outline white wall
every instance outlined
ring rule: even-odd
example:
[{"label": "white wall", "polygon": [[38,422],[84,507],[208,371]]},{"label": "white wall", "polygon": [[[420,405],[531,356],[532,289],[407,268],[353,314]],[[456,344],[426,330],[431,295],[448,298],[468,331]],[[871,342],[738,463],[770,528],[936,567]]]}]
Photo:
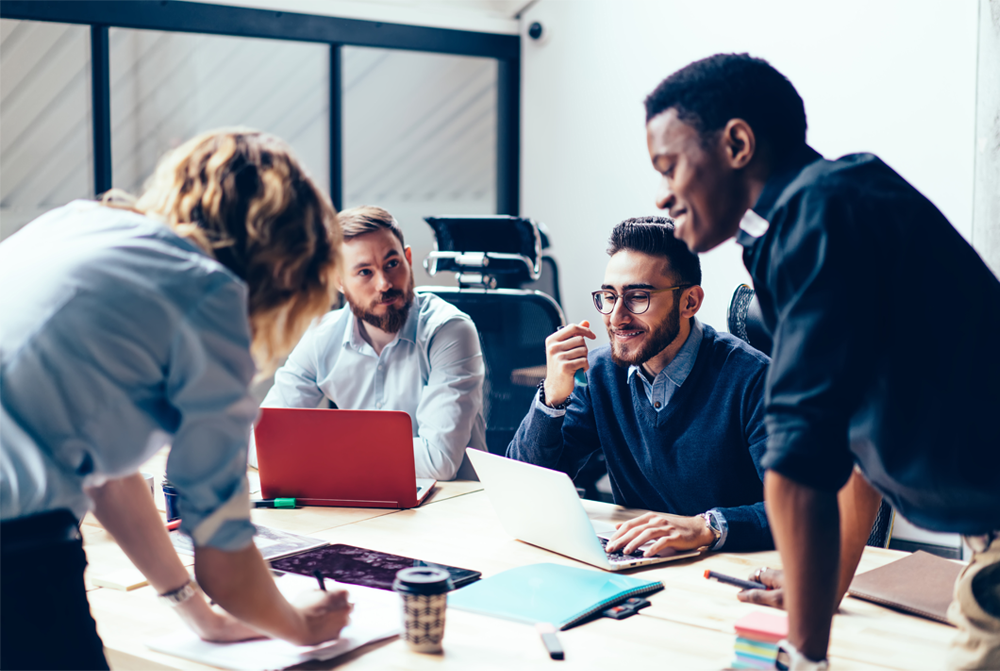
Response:
[{"label": "white wall", "polygon": [[[805,101],[811,146],[831,158],[855,151],[874,151],[933,200],[967,238],[971,230],[976,80],[977,4],[976,0],[845,0],[836,4],[779,0],[684,2],[677,0],[541,0],[522,16],[523,53],[522,134],[522,212],[549,225],[562,272],[563,298],[568,320],[595,319],[588,292],[600,284],[606,262],[604,250],[611,227],[625,217],[657,213],[653,201],[657,174],[651,169],[645,145],[643,99],[664,77],[693,60],[719,52],[746,52],[765,58],[792,80]],[[726,306],[736,284],[749,279],[742,267],[738,245],[731,242],[703,256],[706,298],[701,317],[724,331]],[[524,34],[532,21],[541,21],[550,34],[547,42],[537,45]]]},{"label": "white wall", "polygon": [[974,245],[996,274],[1000,277],[1000,0],[980,0],[980,22],[978,66],[977,119],[975,189],[972,240]]}]

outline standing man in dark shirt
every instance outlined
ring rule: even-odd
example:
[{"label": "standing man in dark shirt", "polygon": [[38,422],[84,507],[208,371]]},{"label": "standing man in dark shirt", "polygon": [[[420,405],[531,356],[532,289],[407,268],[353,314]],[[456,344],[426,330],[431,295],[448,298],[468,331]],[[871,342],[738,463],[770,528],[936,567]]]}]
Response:
[{"label": "standing man in dark shirt", "polygon": [[[668,515],[649,513],[622,524],[605,549],[630,553],[651,540],[655,543],[644,551],[647,557],[671,550],[705,549],[754,552],[774,547],[764,510],[761,460],[766,446],[764,423],[764,379],[769,358],[728,333],[719,333],[696,318],[704,297],[699,259],[674,234],[669,220],[660,216],[626,220],[615,227],[609,240],[609,259],[601,289],[593,292],[595,308],[602,315],[611,343],[588,354],[585,338],[596,338],[588,323],[567,325],[546,339],[547,376],[507,451],[507,457],[565,471],[573,477],[598,450],[605,454],[615,502],[626,507],[660,511]],[[574,385],[574,373],[586,369],[587,385]]]},{"label": "standing man in dark shirt", "polygon": [[1000,668],[1000,532],[1000,358],[993,353],[1000,328],[1000,282],[934,205],[874,155],[858,154],[828,162],[806,144],[804,104],[790,82],[763,60],[727,53],[692,63],[664,80],[646,99],[648,148],[654,167],[663,177],[656,203],[676,220],[676,233],[695,252],[705,251],[736,235],[775,346],[767,381],[767,431],[765,498],[775,539],[784,565],[784,603],[790,613],[789,652],[794,668],[823,668],[833,614],[855,569],[872,520],[870,489],[855,482],[854,497],[837,496],[856,469],[906,518],[925,528],[964,534],[977,554],[958,580],[950,615],[960,630],[947,660],[950,668]]}]

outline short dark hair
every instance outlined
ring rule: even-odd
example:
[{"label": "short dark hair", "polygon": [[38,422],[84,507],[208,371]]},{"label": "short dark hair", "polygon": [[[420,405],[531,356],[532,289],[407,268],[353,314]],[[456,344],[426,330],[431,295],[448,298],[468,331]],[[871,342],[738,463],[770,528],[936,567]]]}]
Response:
[{"label": "short dark hair", "polygon": [[741,118],[750,125],[758,139],[766,142],[779,158],[805,143],[807,126],[803,101],[790,81],[766,61],[744,54],[717,54],[689,64],[665,78],[645,100],[647,124],[654,117],[671,108],[677,110],[678,118],[696,129],[704,140],[723,128],[731,119]]},{"label": "short dark hair", "polygon": [[663,256],[668,259],[671,271],[677,275],[677,279],[681,284],[701,285],[702,275],[699,257],[691,251],[684,242],[674,237],[674,226],[671,219],[659,215],[626,219],[615,226],[609,239],[608,255],[612,256],[621,251],[626,250],[657,256]]},{"label": "short dark hair", "polygon": [[338,220],[342,228],[344,241],[349,241],[361,235],[384,229],[391,231],[405,249],[405,243],[402,231],[398,223],[390,213],[381,207],[373,206],[361,206],[341,211],[338,215]]}]

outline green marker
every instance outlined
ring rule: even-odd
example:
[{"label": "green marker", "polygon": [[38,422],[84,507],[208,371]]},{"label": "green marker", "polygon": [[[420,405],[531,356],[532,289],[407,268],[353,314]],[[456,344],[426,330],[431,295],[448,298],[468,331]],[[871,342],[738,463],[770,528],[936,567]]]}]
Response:
[{"label": "green marker", "polygon": [[275,499],[267,499],[251,500],[251,502],[255,508],[284,508],[293,509],[297,507],[295,498],[277,498]]}]

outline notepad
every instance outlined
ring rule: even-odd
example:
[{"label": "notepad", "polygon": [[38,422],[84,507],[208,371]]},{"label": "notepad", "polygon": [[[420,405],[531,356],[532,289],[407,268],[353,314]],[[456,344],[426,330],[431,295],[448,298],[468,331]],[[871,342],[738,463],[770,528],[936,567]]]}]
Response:
[{"label": "notepad", "polygon": [[527,623],[549,622],[564,630],[577,624],[598,612],[632,597],[661,590],[663,586],[662,582],[644,580],[633,577],[550,563],[542,563],[515,568],[477,582],[449,594],[449,607]]},{"label": "notepad", "polygon": [[848,593],[853,597],[871,601],[887,607],[954,626],[947,618],[946,612],[953,597],[954,585],[964,565],[922,551],[918,551],[908,556],[857,576],[853,579]]},{"label": "notepad", "polygon": [[[351,586],[349,590],[351,600],[354,604],[350,624],[343,630],[339,639],[315,646],[298,646],[281,640],[263,639],[233,643],[215,643],[204,641],[187,628],[147,642],[147,646],[153,650],[216,667],[235,670],[260,671],[279,669],[315,660],[329,660],[352,651],[371,642],[397,635],[401,630],[399,595],[370,588]],[[283,593],[289,594],[288,585],[298,580],[303,586],[315,587],[316,581],[289,575],[278,580],[277,584]],[[328,589],[334,589],[334,581],[327,581]]]}]

